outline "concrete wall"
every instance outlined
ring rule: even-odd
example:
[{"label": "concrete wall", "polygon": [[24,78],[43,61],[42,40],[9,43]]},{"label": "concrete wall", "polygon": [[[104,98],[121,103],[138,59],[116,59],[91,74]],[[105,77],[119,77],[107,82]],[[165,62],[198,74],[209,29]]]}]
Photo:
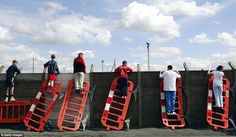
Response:
[{"label": "concrete wall", "polygon": [[[131,117],[131,128],[146,127],[162,127],[160,104],[159,84],[160,82],[159,76],[159,72],[141,72],[141,82],[139,91],[139,95],[140,99],[135,102],[134,97],[132,97],[129,108],[128,112],[127,117]],[[182,80],[184,87],[186,82],[189,88],[184,88],[185,93],[183,97],[184,103],[184,109],[186,116],[185,116],[189,123],[191,127],[207,127],[206,118],[206,106],[207,92],[208,76],[206,75],[206,71],[190,71],[188,74],[187,81],[185,81],[185,72],[181,72],[183,78]],[[96,84],[96,88],[94,92],[94,97],[92,103],[88,99],[85,111],[85,115],[89,114],[88,126],[93,128],[102,127],[100,120],[105,104],[106,100],[112,80],[116,75],[113,73],[105,72],[107,73],[91,73],[89,76],[87,73],[86,79],[90,80],[91,90]],[[41,82],[41,74],[22,74],[17,77],[16,84],[16,93],[15,95],[17,99],[22,99],[33,100],[36,94]],[[60,74],[58,79],[63,85],[62,92],[65,92],[67,85],[69,80],[73,78],[73,74]],[[58,115],[63,99],[58,101],[54,109],[50,118],[53,124],[55,128]],[[1,73],[0,78],[0,99],[3,100],[5,92],[4,85],[5,87],[5,75]],[[235,107],[236,103],[231,96],[230,105],[230,113],[236,120],[236,112]],[[138,72],[130,73],[129,79],[132,80],[136,88],[138,81]],[[233,75],[232,71],[225,71],[225,75],[233,84]]]}]

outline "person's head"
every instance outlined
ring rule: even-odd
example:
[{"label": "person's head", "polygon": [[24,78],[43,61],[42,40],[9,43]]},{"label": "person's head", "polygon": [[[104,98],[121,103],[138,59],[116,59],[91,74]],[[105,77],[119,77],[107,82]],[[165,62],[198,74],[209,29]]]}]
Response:
[{"label": "person's head", "polygon": [[172,70],[173,68],[173,66],[172,65],[168,65],[167,68],[167,70]]},{"label": "person's head", "polygon": [[17,60],[13,60],[12,63],[13,65],[17,65],[18,63],[18,61]]},{"label": "person's head", "polygon": [[224,66],[220,65],[216,68],[216,70],[221,71],[223,71],[223,67]]},{"label": "person's head", "polygon": [[125,60],[122,62],[122,65],[127,65],[128,62]]},{"label": "person's head", "polygon": [[56,58],[55,54],[51,54],[51,59],[55,59]]},{"label": "person's head", "polygon": [[78,55],[78,57],[83,57],[84,54],[80,52]]}]

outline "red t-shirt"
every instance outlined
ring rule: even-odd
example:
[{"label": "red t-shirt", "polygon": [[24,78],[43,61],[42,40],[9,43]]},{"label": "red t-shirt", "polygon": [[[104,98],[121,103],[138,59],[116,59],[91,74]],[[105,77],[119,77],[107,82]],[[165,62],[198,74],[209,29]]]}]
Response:
[{"label": "red t-shirt", "polygon": [[119,73],[119,77],[124,78],[128,78],[128,73],[133,71],[131,68],[126,65],[122,65],[115,69],[116,70],[114,71]]}]

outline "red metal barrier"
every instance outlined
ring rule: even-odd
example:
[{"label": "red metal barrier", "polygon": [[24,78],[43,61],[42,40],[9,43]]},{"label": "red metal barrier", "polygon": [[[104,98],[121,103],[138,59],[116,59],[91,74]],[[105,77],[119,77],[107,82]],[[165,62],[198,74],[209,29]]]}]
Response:
[{"label": "red metal barrier", "polygon": [[222,128],[224,129],[228,128],[228,124],[229,106],[229,99],[230,81],[228,79],[224,78],[223,79],[223,94],[222,92],[223,98],[223,108],[214,107],[213,104],[214,104],[214,100],[213,83],[213,76],[209,79],[208,88],[207,106],[207,116],[206,114],[208,124],[214,127],[214,129]]},{"label": "red metal barrier", "polygon": [[177,89],[176,94],[175,110],[176,114],[172,115],[167,115],[166,110],[166,104],[165,95],[163,90],[164,88],[164,84],[163,79],[161,79],[160,86],[160,93],[161,101],[160,99],[162,117],[162,121],[165,126],[171,128],[171,129],[175,129],[177,127],[184,127],[185,125],[185,121],[183,111],[182,91],[181,86],[181,80],[179,79],[177,79],[176,88]]},{"label": "red metal barrier", "polygon": [[0,123],[18,123],[23,122],[24,119],[31,105],[31,102],[29,101],[21,100],[23,101],[18,100],[20,101],[10,102],[0,102]]},{"label": "red metal barrier", "polygon": [[58,119],[58,124],[57,124],[60,131],[75,131],[79,129],[80,125],[83,115],[86,104],[88,93],[90,86],[89,82],[87,81],[84,82],[84,88],[83,88],[81,93],[75,93],[73,89],[74,81],[75,80],[70,80],[68,84],[65,97],[63,102],[62,105]]},{"label": "red metal barrier", "polygon": [[27,127],[27,131],[28,130],[38,131],[39,132],[44,130],[45,123],[47,122],[50,115],[57,99],[58,99],[59,95],[60,92],[62,88],[62,84],[55,82],[54,86],[52,89],[53,92],[51,94],[45,93],[48,84],[46,79],[46,81],[43,82],[36,96],[36,97],[32,103],[32,104],[24,120],[25,126]]},{"label": "red metal barrier", "polygon": [[128,90],[126,99],[122,99],[119,94],[118,86],[119,86],[117,82],[119,78],[117,76],[112,82],[112,83],[108,97],[106,103],[101,119],[102,126],[103,125],[106,129],[107,130],[112,130],[110,129],[116,130],[120,130],[123,128],[124,122],[129,105],[132,93],[133,87],[134,86],[131,80],[128,83]]}]

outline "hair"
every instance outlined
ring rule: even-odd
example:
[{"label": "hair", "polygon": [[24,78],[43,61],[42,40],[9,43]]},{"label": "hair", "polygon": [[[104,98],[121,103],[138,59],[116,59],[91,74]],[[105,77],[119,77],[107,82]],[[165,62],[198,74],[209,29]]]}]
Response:
[{"label": "hair", "polygon": [[17,60],[13,60],[12,63],[12,64],[17,63],[19,62]]},{"label": "hair", "polygon": [[80,52],[78,55],[78,57],[81,57],[83,54],[84,56],[84,54]]},{"label": "hair", "polygon": [[168,70],[172,70],[173,68],[173,66],[172,65],[168,65],[167,68]]},{"label": "hair", "polygon": [[56,58],[55,54],[51,54],[51,58],[54,59]]},{"label": "hair", "polygon": [[128,63],[125,59],[122,63],[123,65]]},{"label": "hair", "polygon": [[223,66],[221,65],[219,65],[216,69],[216,70],[221,71],[223,70]]}]

